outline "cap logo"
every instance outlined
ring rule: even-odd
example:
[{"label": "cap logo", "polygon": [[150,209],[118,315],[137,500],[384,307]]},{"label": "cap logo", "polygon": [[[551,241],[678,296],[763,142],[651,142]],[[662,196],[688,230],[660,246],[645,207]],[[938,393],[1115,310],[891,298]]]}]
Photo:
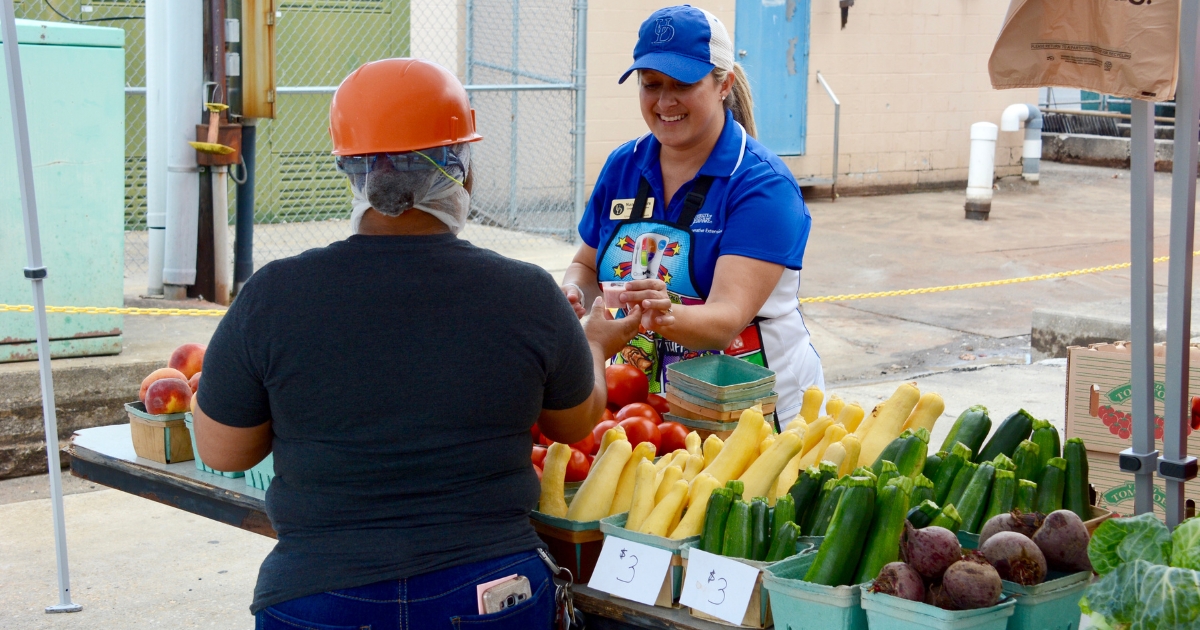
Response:
[{"label": "cap logo", "polygon": [[673,18],[666,17],[664,18],[657,18],[655,30],[656,39],[651,43],[661,45],[669,42],[673,39],[675,31],[671,23]]}]

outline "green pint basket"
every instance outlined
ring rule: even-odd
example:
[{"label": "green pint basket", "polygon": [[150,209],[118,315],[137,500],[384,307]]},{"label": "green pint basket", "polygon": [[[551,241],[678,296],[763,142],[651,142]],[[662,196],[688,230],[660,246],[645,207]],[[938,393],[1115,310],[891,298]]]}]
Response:
[{"label": "green pint basket", "polygon": [[832,587],[803,581],[817,554],[812,551],[777,562],[764,569],[763,586],[767,591],[775,626],[778,630],[799,630],[811,628],[825,630],[868,630],[868,619],[861,605],[862,591],[860,585]]},{"label": "green pint basket", "polygon": [[184,418],[186,427],[191,440],[194,456],[195,467],[201,471],[229,478],[239,478],[243,477],[245,473],[241,472],[230,472],[218,471],[203,463],[200,457],[196,442],[193,423],[193,416],[189,411]]},{"label": "green pint basket", "polygon": [[1092,575],[1086,571],[1072,574],[1051,573],[1046,581],[1041,584],[1026,587],[1009,581],[1003,581],[1004,593],[1013,596],[1016,602],[1014,613],[1008,620],[1007,630],[1077,630],[1081,620],[1081,612],[1079,603]]},{"label": "green pint basket", "polygon": [[871,630],[1006,630],[1009,620],[1015,609],[1014,598],[1006,595],[997,605],[987,608],[958,611],[951,611],[920,602],[916,602],[881,593],[871,593],[867,585],[863,585],[862,596],[862,606],[866,613]]},{"label": "green pint basket", "polygon": [[245,479],[248,486],[256,488],[260,490],[266,491],[275,475],[273,459],[273,453],[266,455],[266,458],[245,472]]}]

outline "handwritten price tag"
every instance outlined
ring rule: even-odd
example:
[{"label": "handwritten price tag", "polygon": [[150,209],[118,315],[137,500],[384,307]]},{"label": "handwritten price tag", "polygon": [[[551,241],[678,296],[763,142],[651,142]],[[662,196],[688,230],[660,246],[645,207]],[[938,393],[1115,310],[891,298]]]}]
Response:
[{"label": "handwritten price tag", "polygon": [[693,548],[689,551],[688,564],[682,587],[680,603],[736,625],[743,621],[760,570],[741,562]]},{"label": "handwritten price tag", "polygon": [[672,552],[611,536],[606,536],[588,587],[647,605],[653,605],[669,570]]}]

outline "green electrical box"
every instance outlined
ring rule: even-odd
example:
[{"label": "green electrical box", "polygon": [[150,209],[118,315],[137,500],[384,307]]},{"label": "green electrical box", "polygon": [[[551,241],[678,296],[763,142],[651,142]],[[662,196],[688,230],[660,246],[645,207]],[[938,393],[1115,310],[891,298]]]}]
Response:
[{"label": "green electrical box", "polygon": [[[45,282],[46,301],[49,306],[121,307],[123,303],[124,239],[125,51],[122,29],[22,20],[16,22],[24,85],[43,258],[49,274]],[[6,81],[0,81],[0,304],[31,304],[32,289],[22,270],[27,264],[22,208],[18,184],[10,102]],[[120,314],[48,314],[52,358],[120,353],[123,320]],[[0,311],[0,362],[37,359],[35,321],[31,312]]]}]

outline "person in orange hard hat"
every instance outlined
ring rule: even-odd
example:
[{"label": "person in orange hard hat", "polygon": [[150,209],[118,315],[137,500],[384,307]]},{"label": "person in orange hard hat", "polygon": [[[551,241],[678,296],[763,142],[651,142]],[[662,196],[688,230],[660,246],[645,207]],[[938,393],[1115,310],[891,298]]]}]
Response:
[{"label": "person in orange hard hat", "polygon": [[538,472],[530,461],[532,429],[568,445],[587,437],[607,405],[603,363],[637,333],[638,317],[614,321],[599,299],[581,324],[549,273],[458,239],[469,209],[472,143],[480,140],[466,91],[452,73],[429,61],[389,58],[364,65],[342,81],[331,103],[330,130],[337,169],[348,176],[354,195],[354,233],[347,240],[268,264],[248,280],[208,345],[194,412],[198,457],[217,470],[240,471],[272,456],[275,475],[266,494],[267,512],[279,540],[261,566],[251,608],[259,630],[307,628],[444,629],[470,627],[547,629],[556,615],[551,563],[528,519],[539,498]]}]

